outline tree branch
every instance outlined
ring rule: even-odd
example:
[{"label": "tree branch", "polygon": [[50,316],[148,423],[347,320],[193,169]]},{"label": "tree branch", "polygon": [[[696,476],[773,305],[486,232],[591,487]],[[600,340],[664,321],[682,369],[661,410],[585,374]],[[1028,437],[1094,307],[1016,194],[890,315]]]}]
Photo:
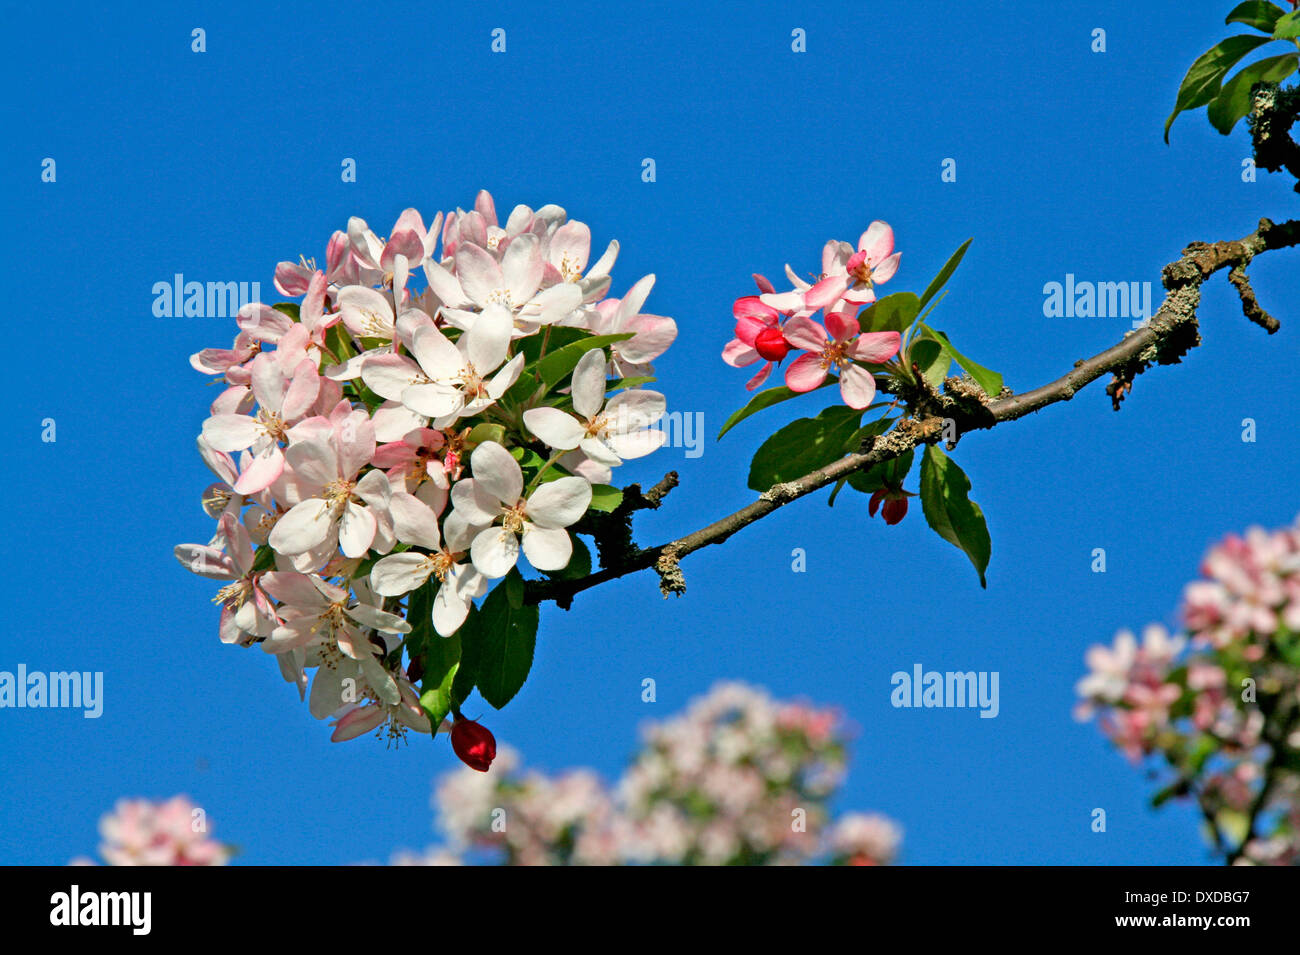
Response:
[{"label": "tree branch", "polygon": [[[709,545],[722,543],[740,530],[789,503],[869,467],[900,456],[921,445],[938,441],[946,418],[955,423],[959,435],[1012,421],[1072,397],[1082,388],[1109,372],[1114,377],[1107,389],[1116,410],[1137,376],[1154,364],[1173,364],[1200,341],[1196,310],[1200,301],[1200,285],[1221,269],[1242,270],[1256,256],[1265,251],[1300,244],[1300,219],[1277,225],[1263,218],[1254,232],[1240,239],[1188,245],[1181,257],[1164,268],[1161,279],[1167,294],[1150,321],[1098,355],[1080,361],[1061,378],[1028,392],[988,399],[962,379],[948,379],[943,393],[917,392],[903,395],[911,415],[900,420],[888,434],[874,438],[870,446],[794,480],[771,487],[749,505],[694,532],[655,547],[637,549],[631,542],[630,519],[636,503],[599,517],[594,525],[575,525],[576,532],[595,534],[603,568],[582,578],[528,581],[525,601],[534,604],[551,599],[566,610],[576,594],[610,580],[653,567],[659,575],[664,595],[684,593],[685,583],[679,565],[682,558]],[[644,496],[634,484],[625,491],[625,501],[650,501],[642,506],[657,507],[664,493],[677,483],[675,472]]]}]

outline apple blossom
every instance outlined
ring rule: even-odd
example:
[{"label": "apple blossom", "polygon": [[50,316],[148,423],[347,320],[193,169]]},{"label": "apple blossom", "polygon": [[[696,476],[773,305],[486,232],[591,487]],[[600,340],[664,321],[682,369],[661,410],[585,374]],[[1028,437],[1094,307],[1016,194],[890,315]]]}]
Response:
[{"label": "apple blossom", "polygon": [[845,404],[852,408],[864,409],[870,405],[876,393],[874,376],[855,362],[883,363],[899,352],[901,337],[898,332],[861,333],[857,320],[833,311],[826,315],[826,327],[806,317],[793,317],[784,325],[784,337],[793,345],[808,352],[795,360],[786,371],[785,379],[787,387],[796,392],[810,391],[820,386],[831,369],[838,374],[841,394]]},{"label": "apple blossom", "polygon": [[[471,211],[434,215],[428,228],[418,210],[404,209],[386,240],[357,216],[330,237],[324,270],[306,258],[276,266],[275,287],[300,303],[249,303],[239,310],[233,347],[196,352],[190,364],[228,385],[213,401],[199,441],[200,454],[219,480],[203,493],[203,510],[219,523],[210,543],[180,545],[175,555],[192,570],[223,581],[220,636],[238,645],[262,644],[317,718],[334,717],[334,740],[350,739],[387,726],[390,739],[412,728],[427,734],[446,718],[445,704],[429,703],[428,680],[439,678],[431,638],[455,636],[476,611],[489,628],[499,601],[489,583],[514,567],[520,549],[538,571],[564,568],[573,549],[567,528],[584,516],[593,498],[589,479],[609,479],[609,465],[654,450],[664,435],[647,429],[663,412],[663,396],[632,388],[605,402],[605,366],[659,355],[676,332],[671,319],[638,314],[654,278],[642,279],[621,299],[605,305],[618,243],[590,264],[592,231],[557,205],[515,206],[501,223],[491,194],[480,192]],[[619,327],[637,336],[610,349],[586,349],[573,396],[543,373],[542,358],[598,333],[595,328]],[[542,463],[523,418],[562,416],[584,436]],[[438,653],[459,653],[459,641],[447,641]]]},{"label": "apple blossom", "polygon": [[606,361],[602,351],[593,348],[580,358],[571,377],[571,396],[576,417],[553,407],[534,408],[524,412],[523,419],[525,427],[553,449],[568,451],[579,449],[589,459],[607,467],[619,466],[624,459],[640,458],[664,444],[666,433],[650,428],[665,412],[665,398],[659,393],[641,389],[624,390],[605,404]]},{"label": "apple blossom", "polygon": [[452,504],[468,524],[486,527],[474,537],[471,547],[471,560],[475,568],[487,578],[503,578],[515,565],[521,548],[532,566],[539,570],[559,570],[567,565],[572,552],[572,543],[566,528],[577,521],[586,511],[592,496],[591,485],[579,476],[562,477],[541,485],[525,499],[522,472],[512,455],[497,442],[487,441],[477,447],[471,455],[472,478],[460,481],[452,487]]}]

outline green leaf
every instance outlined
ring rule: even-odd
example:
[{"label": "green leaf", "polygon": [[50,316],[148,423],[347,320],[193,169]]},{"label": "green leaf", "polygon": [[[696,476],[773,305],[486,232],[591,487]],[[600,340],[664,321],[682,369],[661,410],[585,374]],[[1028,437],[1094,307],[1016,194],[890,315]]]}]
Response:
[{"label": "green leaf", "polygon": [[1300,9],[1296,9],[1280,18],[1276,23],[1273,30],[1273,38],[1278,39],[1294,39],[1300,36]]},{"label": "green leaf", "polygon": [[606,390],[607,394],[620,390],[639,387],[643,385],[653,383],[658,379],[654,376],[634,376],[615,380],[607,383]]},{"label": "green leaf", "polygon": [[591,333],[582,329],[553,325],[538,334],[524,337],[515,341],[519,351],[525,355],[526,365],[533,365],[541,356],[543,342],[550,353],[564,346],[580,340]]},{"label": "green leaf", "polygon": [[1273,3],[1262,0],[1247,0],[1241,3],[1230,12],[1225,20],[1225,24],[1230,24],[1238,22],[1269,34],[1273,33],[1277,21],[1283,14],[1282,9]]},{"label": "green leaf", "polygon": [[586,337],[549,353],[538,361],[535,367],[535,373],[549,389],[554,386],[573,371],[579,361],[586,352],[632,338],[633,332],[614,335],[592,336]]},{"label": "green leaf", "polygon": [[979,575],[982,588],[987,586],[985,574],[991,554],[991,543],[984,517],[979,505],[969,499],[970,483],[965,473],[940,450],[932,445],[927,444],[921,466],[921,495],[923,512],[930,526],[942,537],[966,553]]},{"label": "green leaf", "polygon": [[516,566],[505,577],[501,585],[505,588],[507,601],[512,609],[518,609],[523,606],[524,596],[524,581]]},{"label": "green leaf", "polygon": [[504,445],[505,435],[505,429],[502,425],[488,422],[483,422],[473,427],[464,440],[464,446],[466,450],[471,450],[480,444],[489,441]]},{"label": "green leaf", "polygon": [[[785,386],[777,386],[758,393],[742,408],[733,413],[725,422],[717,437],[718,441],[733,427],[741,421],[757,412],[804,393],[794,391]],[[835,379],[828,377],[819,388],[835,383]]]},{"label": "green leaf", "polygon": [[496,709],[501,709],[515,696],[526,680],[532,664],[539,621],[539,609],[536,605],[512,607],[505,586],[499,584],[488,595],[482,604],[477,622],[479,641],[475,682],[481,696]]},{"label": "green leaf", "polygon": [[920,325],[926,337],[938,343],[950,359],[955,362],[977,382],[989,397],[996,397],[1002,390],[1003,380],[1001,375],[976,363],[960,354],[952,345],[945,333],[931,329],[925,325]]},{"label": "green leaf", "polygon": [[879,299],[859,313],[858,318],[860,329],[865,333],[891,331],[901,332],[907,329],[919,313],[922,302],[912,292],[900,292]]},{"label": "green leaf", "polygon": [[449,714],[453,700],[453,687],[459,670],[461,653],[461,641],[458,635],[447,638],[436,636],[426,644],[423,656],[424,674],[421,683],[420,704],[425,711],[435,732],[442,721]]},{"label": "green leaf", "polygon": [[452,684],[451,695],[455,705],[462,705],[474,689],[478,671],[478,663],[483,642],[483,633],[480,623],[480,609],[471,605],[469,613],[466,620],[457,631],[456,635],[460,641],[460,661]]},{"label": "green leaf", "polygon": [[1295,71],[1300,58],[1295,52],[1268,58],[1250,64],[1225,83],[1216,99],[1209,104],[1207,115],[1212,125],[1223,135],[1228,135],[1238,121],[1249,113],[1252,105],[1251,89],[1257,83],[1275,83],[1280,82]]},{"label": "green leaf", "polygon": [[909,350],[910,361],[917,366],[926,382],[933,388],[938,389],[946,378],[952,361],[951,357],[939,341],[929,338],[914,341]]},{"label": "green leaf", "polygon": [[1244,34],[1239,34],[1226,39],[1197,58],[1189,69],[1180,86],[1173,111],[1166,121],[1164,133],[1165,142],[1169,143],[1169,131],[1175,119],[1181,112],[1197,108],[1211,102],[1219,92],[1221,82],[1229,70],[1247,54],[1264,43],[1270,42],[1271,38]]},{"label": "green leaf", "polygon": [[295,321],[300,321],[300,308],[297,303],[287,302],[273,304],[272,308],[283,313]]},{"label": "green leaf", "polygon": [[272,548],[267,544],[257,546],[254,557],[252,572],[263,572],[275,569],[275,554]]},{"label": "green leaf", "polygon": [[863,411],[836,404],[824,410],[815,418],[797,419],[779,430],[762,444],[751,461],[748,484],[751,489],[762,492],[779,483],[803,476],[811,471],[831,463],[844,455],[845,444],[858,427]]},{"label": "green leaf", "polygon": [[608,485],[592,485],[592,498],[588,509],[604,512],[613,512],[621,503],[623,495],[622,490]]},{"label": "green leaf", "polygon": [[973,238],[967,240],[956,250],[926,289],[919,301],[921,309],[944,287],[960,263],[973,239]]},{"label": "green leaf", "polygon": [[341,322],[329,328],[325,335],[325,346],[341,363],[354,356],[356,353],[352,346],[347,330]]}]

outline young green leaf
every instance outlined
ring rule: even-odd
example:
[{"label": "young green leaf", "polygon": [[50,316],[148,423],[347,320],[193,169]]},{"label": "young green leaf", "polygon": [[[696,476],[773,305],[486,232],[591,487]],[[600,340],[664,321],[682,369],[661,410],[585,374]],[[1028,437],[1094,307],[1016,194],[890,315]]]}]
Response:
[{"label": "young green leaf", "polygon": [[1280,18],[1276,23],[1273,30],[1273,38],[1278,39],[1295,39],[1300,36],[1300,9],[1296,9]]},{"label": "young green leaf", "polygon": [[1233,9],[1225,19],[1225,24],[1241,23],[1268,34],[1272,34],[1278,20],[1283,14],[1282,9],[1275,4],[1264,0],[1246,0]]},{"label": "young green leaf", "polygon": [[985,575],[991,552],[991,543],[984,517],[979,505],[969,499],[970,483],[964,472],[936,446],[927,444],[921,466],[921,495],[923,512],[929,525],[942,537],[966,553],[979,575],[982,588],[987,586]]},{"label": "young green leaf", "polygon": [[[746,405],[732,414],[725,422],[717,437],[719,441],[723,435],[742,420],[764,409],[804,393],[796,392],[785,386],[777,386],[758,393],[752,397]],[[834,379],[828,377],[819,388],[835,383]]]},{"label": "young green leaf", "polygon": [[911,362],[917,366],[926,382],[933,388],[938,389],[942,384],[948,373],[952,360],[950,355],[937,340],[924,338],[914,342],[910,347],[909,356]]},{"label": "young green leaf", "polygon": [[420,704],[428,716],[434,732],[450,711],[453,700],[453,687],[459,669],[461,653],[461,641],[458,635],[447,638],[436,636],[425,645],[423,656],[424,670],[421,686]]},{"label": "young green leaf", "polygon": [[864,333],[890,331],[902,332],[910,326],[920,310],[922,303],[913,292],[900,292],[879,299],[860,312],[858,316],[859,326]]},{"label": "young green leaf", "polygon": [[926,289],[919,301],[919,307],[923,308],[946,284],[960,263],[973,239],[973,238],[967,240],[956,250]]},{"label": "young green leaf", "polygon": [[1197,58],[1189,69],[1179,88],[1174,109],[1166,121],[1164,133],[1165,143],[1169,142],[1169,131],[1174,121],[1181,112],[1197,108],[1211,102],[1219,92],[1221,82],[1231,68],[1252,50],[1270,41],[1271,37],[1239,34],[1226,39]]},{"label": "young green leaf", "polygon": [[931,329],[925,325],[920,325],[922,332],[929,339],[937,342],[950,359],[955,362],[977,382],[989,397],[995,397],[1002,391],[1003,380],[1001,375],[976,363],[960,354],[952,345],[945,333]]},{"label": "young green leaf", "polygon": [[623,494],[622,490],[609,485],[593,485],[591,502],[588,509],[604,512],[611,512],[617,508],[621,502]]},{"label": "young green leaf", "polygon": [[586,337],[547,354],[538,361],[535,367],[536,374],[548,388],[554,386],[572,372],[583,355],[588,351],[632,338],[634,333],[623,333],[614,335],[592,336]]},{"label": "young green leaf", "polygon": [[1238,121],[1249,113],[1252,105],[1251,89],[1257,83],[1279,83],[1296,70],[1300,57],[1295,52],[1261,60],[1245,67],[1223,85],[1221,92],[1208,106],[1207,115],[1212,125],[1223,135],[1228,135]]},{"label": "young green leaf", "polygon": [[511,606],[505,585],[497,585],[488,595],[481,607],[476,627],[479,641],[475,682],[481,696],[496,709],[501,709],[515,696],[526,680],[532,664],[540,612],[537,605]]},{"label": "young green leaf", "polygon": [[454,703],[458,706],[463,704],[475,687],[478,671],[478,662],[483,641],[483,631],[480,625],[480,609],[472,605],[466,620],[455,633],[460,642],[458,667],[452,683],[451,696]]},{"label": "young green leaf", "polygon": [[857,429],[863,411],[836,404],[824,410],[815,418],[797,419],[779,430],[762,444],[751,461],[748,484],[751,489],[762,492],[776,484],[796,478],[832,462],[843,456],[845,443]]}]

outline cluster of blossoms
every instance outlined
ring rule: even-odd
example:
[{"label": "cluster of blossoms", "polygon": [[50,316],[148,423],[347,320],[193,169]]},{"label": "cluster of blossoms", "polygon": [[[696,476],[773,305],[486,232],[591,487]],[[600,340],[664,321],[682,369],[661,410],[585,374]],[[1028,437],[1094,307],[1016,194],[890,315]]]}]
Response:
[{"label": "cluster of blossoms", "polygon": [[[622,298],[608,297],[618,243],[590,263],[591,232],[557,206],[516,206],[503,223],[488,192],[480,192],[472,210],[436,215],[429,227],[414,208],[403,212],[385,240],[356,217],[329,240],[324,270],[307,258],[276,267],[276,289],[301,302],[244,306],[232,347],[206,349],[191,357],[192,366],[224,383],[198,438],[199,452],[218,479],[203,495],[203,506],[218,525],[209,543],[179,545],[175,555],[189,570],[224,582],[218,594],[221,640],[274,653],[284,676],[306,696],[313,716],[335,718],[333,740],[351,739],[375,729],[392,737],[435,730],[418,692],[426,625],[443,638],[454,635],[493,582],[512,573],[522,555],[536,571],[562,571],[572,559],[571,528],[591,507],[594,487],[611,481],[613,468],[660,447],[664,396],[641,387],[677,333],[672,319],[642,312],[655,276],[638,280]],[[429,615],[412,613],[416,590],[428,595]]]},{"label": "cluster of blossoms", "polygon": [[1099,714],[1099,725],[1110,740],[1134,762],[1162,758],[1174,777],[1156,797],[1157,805],[1170,797],[1194,798],[1204,816],[1214,849],[1233,863],[1300,864],[1300,526],[1270,532],[1254,527],[1243,536],[1230,536],[1208,551],[1201,568],[1203,578],[1187,585],[1180,614],[1187,633],[1172,636],[1159,624],[1147,627],[1140,642],[1129,631],[1118,634],[1112,646],[1093,646],[1086,657],[1091,672],[1078,684],[1080,719]]},{"label": "cluster of blossoms", "polygon": [[[177,796],[159,804],[145,799],[120,800],[112,813],[103,816],[98,824],[102,840],[99,850],[106,865],[114,866],[224,866],[233,854],[231,847],[219,843],[210,836],[205,812],[191,803],[185,796]],[[72,865],[94,865],[90,859],[76,859]]]},{"label": "cluster of blossoms", "polygon": [[902,835],[896,825],[882,816],[853,813],[831,821],[828,803],[845,776],[846,735],[837,712],[776,701],[760,690],[739,683],[723,683],[690,704],[685,713],[647,728],[641,750],[617,784],[609,787],[590,769],[571,770],[553,776],[522,768],[516,753],[504,747],[489,775],[461,769],[442,778],[433,798],[448,847],[419,856],[404,854],[396,859],[403,864],[453,864],[469,851],[512,865],[621,864],[887,864],[895,858]]},{"label": "cluster of blossoms", "polygon": [[[876,386],[872,371],[866,365],[886,363],[900,351],[901,337],[897,331],[863,332],[858,319],[858,310],[876,301],[875,287],[890,280],[898,269],[901,253],[894,252],[894,234],[886,223],[875,220],[861,236],[856,248],[844,241],[830,239],[823,248],[821,273],[814,282],[802,280],[788,264],[785,272],[794,288],[780,293],[765,276],[753,275],[760,294],[742,297],[734,301],[735,336],[722,351],[723,360],[736,368],[764,362],[745,387],[752,391],[765,382],[772,371],[792,350],[802,352],[785,370],[785,385],[794,392],[807,392],[823,386],[829,373],[836,374],[844,403],[854,409],[866,409],[875,397]],[[822,310],[824,324],[812,317]]]}]

